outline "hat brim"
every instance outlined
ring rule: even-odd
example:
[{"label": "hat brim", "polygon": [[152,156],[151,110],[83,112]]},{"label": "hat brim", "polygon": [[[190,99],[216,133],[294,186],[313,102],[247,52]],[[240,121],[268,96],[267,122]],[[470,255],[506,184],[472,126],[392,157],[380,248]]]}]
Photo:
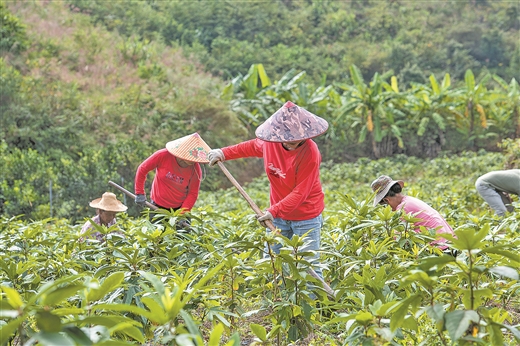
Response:
[{"label": "hat brim", "polygon": [[167,143],[166,148],[170,153],[180,159],[192,162],[203,163],[209,163],[209,160],[207,158],[208,154],[211,149],[197,134],[197,136],[189,135]]},{"label": "hat brim", "polygon": [[106,211],[117,212],[122,212],[127,211],[128,207],[124,205],[124,204],[117,200],[113,203],[110,205],[106,204],[102,202],[102,198],[97,198],[89,203],[90,206],[97,209],[101,209]]},{"label": "hat brim", "polygon": [[323,134],[327,131],[329,125],[326,120],[290,102],[288,102],[278,110],[255,130],[256,137],[267,142],[275,142],[279,143],[300,141],[313,138]]},{"label": "hat brim", "polygon": [[373,206],[377,206],[381,201],[387,194],[391,187],[397,183],[403,188],[404,186],[404,181],[400,180],[392,180],[385,188],[381,190],[375,195],[374,199]]}]

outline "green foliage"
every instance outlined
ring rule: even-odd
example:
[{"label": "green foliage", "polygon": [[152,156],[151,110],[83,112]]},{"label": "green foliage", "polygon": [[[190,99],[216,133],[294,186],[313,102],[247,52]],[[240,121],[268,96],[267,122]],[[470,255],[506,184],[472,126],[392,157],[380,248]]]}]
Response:
[{"label": "green foliage", "polygon": [[165,42],[181,46],[189,54],[195,54],[211,73],[229,78],[245,73],[251,65],[260,62],[278,78],[293,68],[306,71],[316,85],[325,74],[330,81],[344,81],[347,71],[346,66],[358,65],[365,78],[371,78],[377,72],[394,70],[403,86],[413,82],[424,83],[430,74],[441,75],[450,72],[455,79],[462,80],[467,69],[477,71],[488,70],[508,79],[520,77],[515,67],[518,59],[518,8],[507,2],[484,2],[476,6],[472,2],[449,1],[433,7],[430,3],[399,3],[394,1],[310,2],[281,1],[252,3],[242,6],[224,1],[212,1],[201,8],[200,2],[136,2],[130,3],[74,0],[69,2],[73,8],[89,14],[95,23],[102,23],[108,28],[128,37],[135,35],[147,38],[160,36]]},{"label": "green foliage", "polygon": [[[0,280],[2,284],[0,300],[2,343],[13,339],[44,344],[67,343],[95,344],[110,341],[186,345],[239,345],[241,340],[253,340],[258,345],[310,342],[317,344],[409,343],[414,344],[466,344],[471,341],[487,344],[515,345],[520,340],[518,286],[520,264],[518,234],[520,220],[515,212],[500,220],[474,191],[473,182],[479,174],[503,165],[503,155],[470,152],[458,157],[441,157],[426,161],[402,156],[372,161],[364,159],[355,163],[327,164],[321,171],[327,198],[320,254],[326,280],[335,291],[337,297],[332,300],[306,272],[310,265],[300,248],[304,243],[300,237],[289,239],[265,231],[252,216],[246,203],[235,190],[212,193],[204,190],[192,214],[192,229],[188,232],[174,229],[179,213],[164,212],[156,219],[134,219],[123,213],[119,214],[119,222],[110,228],[98,227],[105,240],[99,241],[79,233],[79,227],[61,219],[53,218],[36,221],[24,221],[20,218],[3,218],[0,223]],[[429,245],[436,238],[434,230],[412,231],[415,218],[392,212],[389,207],[373,206],[370,181],[382,173],[406,180],[405,193],[422,198],[442,213],[455,230],[456,237],[449,237],[451,250],[459,251],[457,258]],[[260,206],[267,205],[268,183],[262,178],[245,187]],[[266,244],[283,244],[279,255],[266,250]]]},{"label": "green foliage", "polygon": [[1,20],[0,33],[0,56],[3,56],[8,53],[15,54],[20,52],[26,49],[28,45],[28,41],[25,29],[25,25],[16,16],[11,13],[4,2],[0,2],[0,16]]}]

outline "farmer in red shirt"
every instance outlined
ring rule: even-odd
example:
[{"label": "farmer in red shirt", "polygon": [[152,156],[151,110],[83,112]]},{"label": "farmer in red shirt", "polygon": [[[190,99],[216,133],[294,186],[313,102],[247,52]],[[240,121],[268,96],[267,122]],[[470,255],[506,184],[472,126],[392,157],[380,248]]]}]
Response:
[{"label": "farmer in red shirt", "polygon": [[[327,121],[292,103],[288,102],[257,128],[256,133],[257,138],[220,149],[214,149],[209,152],[209,162],[211,167],[218,161],[230,160],[247,157],[260,157],[264,159],[264,167],[270,183],[270,207],[266,209],[264,214],[257,219],[261,222],[271,220],[276,228],[280,229],[283,236],[290,238],[294,235],[301,236],[307,232],[308,250],[318,251],[320,247],[320,235],[323,222],[322,217],[322,212],[324,208],[324,195],[320,181],[319,168],[321,161],[321,155],[315,142],[311,139],[324,133],[328,127]],[[272,249],[278,254],[282,244],[276,244]],[[318,265],[315,270],[318,275],[323,278],[321,269]],[[312,259],[316,264],[319,258],[317,253]]]},{"label": "farmer in red shirt", "polygon": [[180,210],[184,213],[192,209],[198,197],[202,176],[201,168],[199,163],[208,163],[207,155],[210,150],[209,147],[197,133],[195,133],[167,143],[166,148],[157,151],[140,164],[137,170],[135,180],[135,203],[144,208],[146,197],[144,188],[147,175],[150,171],[155,170],[155,176],[153,181],[150,195],[151,203],[162,209]]}]

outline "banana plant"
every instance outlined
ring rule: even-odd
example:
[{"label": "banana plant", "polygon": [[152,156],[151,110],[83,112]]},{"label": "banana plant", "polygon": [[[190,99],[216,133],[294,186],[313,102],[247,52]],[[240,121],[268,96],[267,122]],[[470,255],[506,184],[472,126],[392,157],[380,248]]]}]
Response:
[{"label": "banana plant", "polygon": [[414,84],[411,90],[405,93],[406,101],[405,107],[406,113],[410,114],[409,131],[419,137],[412,136],[411,140],[417,137],[417,142],[415,146],[418,151],[413,154],[425,153],[429,157],[436,157],[440,152],[445,142],[444,133],[447,127],[454,123],[454,113],[451,111],[457,104],[452,100],[461,92],[451,89],[451,79],[449,74],[446,73],[440,85],[433,73],[430,77],[430,86],[418,84]]},{"label": "banana plant", "polygon": [[[508,128],[514,130],[514,138],[520,138],[520,88],[517,80],[513,78],[508,85],[502,78],[493,74],[493,79],[497,82],[500,87],[500,92],[495,92],[493,105],[495,106],[493,114],[493,119],[496,123],[497,128]],[[510,123],[510,127],[506,125]]]},{"label": "banana plant", "polygon": [[391,85],[384,81],[389,77],[391,72],[381,75],[377,72],[369,84],[365,82],[358,66],[352,65],[350,69],[352,84],[337,84],[345,92],[341,96],[341,105],[336,114],[335,123],[339,126],[345,126],[358,133],[358,142],[363,143],[369,137],[374,157],[379,158],[392,155],[395,151],[394,139],[397,143],[397,147],[404,148],[403,136],[401,130],[404,123],[404,114],[401,110],[399,104],[400,95],[395,75],[391,79]]},{"label": "banana plant", "polygon": [[477,83],[474,75],[471,70],[467,70],[465,74],[465,86],[459,96],[454,99],[457,105],[454,111],[455,117],[455,125],[457,130],[464,135],[469,144],[470,149],[475,148],[477,139],[486,137],[491,135],[488,130],[488,117],[486,110],[489,104],[489,92],[486,86],[487,81],[492,77],[488,74],[484,75],[481,80]]}]

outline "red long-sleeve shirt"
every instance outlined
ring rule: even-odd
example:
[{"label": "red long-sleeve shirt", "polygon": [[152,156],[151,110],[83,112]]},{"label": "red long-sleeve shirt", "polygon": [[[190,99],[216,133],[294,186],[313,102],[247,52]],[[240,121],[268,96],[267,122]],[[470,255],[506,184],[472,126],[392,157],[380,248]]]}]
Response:
[{"label": "red long-sleeve shirt", "polygon": [[174,155],[170,154],[167,149],[162,149],[157,151],[140,164],[136,173],[134,190],[136,194],[145,194],[144,187],[147,175],[151,171],[155,169],[155,176],[152,185],[150,197],[157,205],[167,208],[182,208],[188,211],[192,209],[198,197],[202,175],[199,163],[186,167],[181,167],[178,163]]},{"label": "red long-sleeve shirt", "polygon": [[319,168],[321,161],[321,155],[315,142],[309,139],[293,151],[289,151],[282,147],[282,143],[269,142],[258,139],[254,139],[231,146],[222,148],[226,161],[246,157],[262,157],[264,161],[264,167],[270,182],[270,206],[267,210],[276,218],[281,218],[287,220],[307,220],[318,216],[324,210],[324,196],[319,175]]}]

